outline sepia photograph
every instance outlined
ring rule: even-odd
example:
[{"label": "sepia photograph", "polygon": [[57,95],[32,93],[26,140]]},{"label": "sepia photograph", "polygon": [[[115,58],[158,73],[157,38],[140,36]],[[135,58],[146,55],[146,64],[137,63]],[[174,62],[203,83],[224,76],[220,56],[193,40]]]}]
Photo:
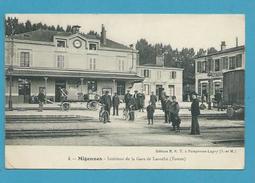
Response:
[{"label": "sepia photograph", "polygon": [[244,169],[245,121],[245,16],[241,14],[5,14],[4,64],[5,72],[5,168],[41,168],[116,169],[120,168],[131,169]]}]

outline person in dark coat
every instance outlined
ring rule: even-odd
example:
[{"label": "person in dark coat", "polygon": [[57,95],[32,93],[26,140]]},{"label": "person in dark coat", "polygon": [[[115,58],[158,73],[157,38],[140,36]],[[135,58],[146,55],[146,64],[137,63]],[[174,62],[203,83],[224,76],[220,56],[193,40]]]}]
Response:
[{"label": "person in dark coat", "polygon": [[165,116],[165,123],[171,123],[170,112],[172,101],[170,97],[168,96],[167,95],[165,102],[165,112],[164,110]]},{"label": "person in dark coat", "polygon": [[110,109],[112,105],[111,95],[110,97],[109,92],[110,91],[106,91],[104,95],[103,95],[101,99],[101,103],[104,104],[104,107],[107,112],[108,110],[109,116],[109,118],[108,116],[107,122],[110,122]]},{"label": "person in dark coat", "polygon": [[198,135],[200,134],[200,130],[198,121],[198,117],[200,114],[199,102],[196,95],[194,93],[192,96],[191,112],[192,117],[191,130],[191,135]]},{"label": "person in dark coat", "polygon": [[218,90],[215,95],[215,99],[217,103],[217,109],[219,112],[220,108],[222,111],[222,95],[220,91]]},{"label": "person in dark coat", "polygon": [[165,110],[165,106],[166,94],[164,90],[164,89],[163,87],[160,95],[161,105],[163,112]]},{"label": "person in dark coat", "polygon": [[133,97],[135,100],[135,110],[138,110],[139,108],[139,95],[137,90],[133,91],[135,92],[133,96]]},{"label": "person in dark coat", "polygon": [[156,108],[157,96],[153,94],[155,93],[153,92],[151,92],[150,98],[150,102],[153,107],[154,107],[155,110]]},{"label": "person in dark coat", "polygon": [[112,99],[113,109],[113,115],[115,115],[115,111],[117,116],[119,115],[118,112],[120,101],[119,97],[118,96],[116,91]]},{"label": "person in dark coat", "polygon": [[44,89],[41,88],[38,95],[39,108],[39,112],[42,112],[43,110],[43,104],[45,101],[46,97],[44,93]]},{"label": "person in dark coat", "polygon": [[130,98],[128,106],[129,106],[128,111],[129,109],[129,119],[130,121],[134,121],[135,119],[135,106],[136,102],[134,97],[130,96],[132,97]]},{"label": "person in dark coat", "polygon": [[130,100],[132,96],[130,93],[130,90],[127,90],[127,92],[124,97],[125,107],[128,111],[129,106],[128,106],[130,102]]},{"label": "person in dark coat", "polygon": [[172,100],[170,112],[171,119],[173,128],[173,131],[180,132],[180,125],[181,121],[179,116],[179,112],[180,108],[178,102],[176,100],[176,96],[172,96]]},{"label": "person in dark coat", "polygon": [[155,110],[154,107],[151,102],[150,102],[146,109],[147,111],[147,113],[148,125],[151,125],[149,124],[153,125],[153,121],[154,115]]},{"label": "person in dark coat", "polygon": [[138,96],[139,100],[139,104],[138,108],[141,113],[141,111],[144,112],[144,106],[145,96],[143,92],[139,92]]}]

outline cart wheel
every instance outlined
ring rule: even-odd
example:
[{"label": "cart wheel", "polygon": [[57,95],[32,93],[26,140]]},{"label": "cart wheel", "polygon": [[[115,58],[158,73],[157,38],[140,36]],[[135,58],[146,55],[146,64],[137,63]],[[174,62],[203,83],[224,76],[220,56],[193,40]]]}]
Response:
[{"label": "cart wheel", "polygon": [[62,105],[62,109],[65,111],[69,110],[70,108],[70,104],[68,102],[64,102]]},{"label": "cart wheel", "polygon": [[91,110],[97,110],[98,105],[97,101],[91,101],[87,103],[87,108]]},{"label": "cart wheel", "polygon": [[233,119],[235,114],[235,109],[234,111],[233,107],[228,107],[227,110],[227,115],[229,119]]}]

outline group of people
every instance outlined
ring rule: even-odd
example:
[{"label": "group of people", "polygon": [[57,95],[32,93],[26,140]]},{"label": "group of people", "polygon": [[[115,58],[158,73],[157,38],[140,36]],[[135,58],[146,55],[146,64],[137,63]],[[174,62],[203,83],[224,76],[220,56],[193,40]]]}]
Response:
[{"label": "group of people", "polygon": [[[165,123],[171,124],[172,122],[172,130],[176,132],[180,132],[180,128],[181,120],[179,116],[179,113],[180,107],[175,96],[170,97],[165,94],[164,88],[160,94],[161,108],[164,112],[165,119]],[[195,92],[192,96],[192,102],[190,110],[191,110],[192,121],[191,124],[191,135],[198,135],[200,134],[200,130],[198,121],[198,117],[200,114],[199,102],[196,95]],[[153,124],[154,114],[156,107],[157,98],[152,91],[150,98],[149,104],[147,108],[147,113],[148,125]]]}]

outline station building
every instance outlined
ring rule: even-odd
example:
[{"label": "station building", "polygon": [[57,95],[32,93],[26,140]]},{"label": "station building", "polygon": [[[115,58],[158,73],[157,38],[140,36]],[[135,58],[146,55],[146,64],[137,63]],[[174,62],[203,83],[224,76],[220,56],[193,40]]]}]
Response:
[{"label": "station building", "polygon": [[37,96],[40,88],[44,88],[47,98],[56,102],[60,102],[60,88],[65,88],[68,90],[76,91],[81,95],[92,92],[100,95],[107,90],[112,94],[116,92],[121,96],[125,95],[126,90],[132,88],[134,83],[143,81],[143,78],[137,75],[136,68],[137,59],[138,52],[133,47],[129,47],[106,38],[106,30],[102,24],[102,31],[100,36],[81,34],[77,29],[72,32],[61,32],[46,30],[38,30],[15,35],[12,37],[6,37],[5,42],[5,64],[6,84],[5,89],[6,103],[8,100],[10,85],[9,79],[12,75],[12,81],[11,92],[13,103],[31,103],[31,96]]},{"label": "station building", "polygon": [[228,48],[226,48],[226,43],[223,41],[221,44],[221,50],[214,53],[200,56],[195,59],[195,89],[196,91],[200,96],[205,95],[209,97],[209,95],[212,99],[216,92],[220,92],[223,91],[223,73],[227,71],[233,70],[244,69],[245,67],[245,47],[243,46],[238,46],[238,43],[236,43],[236,47]]},{"label": "station building", "polygon": [[178,101],[182,101],[183,93],[183,70],[182,68],[172,67],[168,67],[164,66],[164,60],[162,56],[158,56],[157,58],[156,56],[156,64],[152,64],[138,65],[137,68],[137,72],[139,76],[144,78],[144,81],[141,83],[135,83],[133,88],[131,89],[134,90],[143,91],[145,95],[146,101],[147,102],[148,102],[152,91],[159,98],[161,92],[163,88],[166,93],[167,96],[176,96]]}]

